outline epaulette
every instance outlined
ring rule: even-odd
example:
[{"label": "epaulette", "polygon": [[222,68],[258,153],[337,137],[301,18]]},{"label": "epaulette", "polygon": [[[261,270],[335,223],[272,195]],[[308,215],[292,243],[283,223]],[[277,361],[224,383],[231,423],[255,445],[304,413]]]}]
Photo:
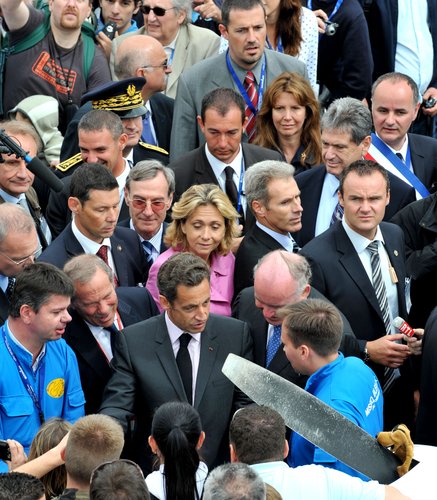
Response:
[{"label": "epaulette", "polygon": [[72,167],[78,164],[83,162],[82,158],[81,153],[77,153],[77,154],[60,163],[55,167],[56,169],[62,171],[60,172],[65,172],[71,168]]},{"label": "epaulette", "polygon": [[158,146],[153,145],[140,141],[138,143],[141,147],[159,152],[165,155],[169,155],[169,152],[162,148]]}]

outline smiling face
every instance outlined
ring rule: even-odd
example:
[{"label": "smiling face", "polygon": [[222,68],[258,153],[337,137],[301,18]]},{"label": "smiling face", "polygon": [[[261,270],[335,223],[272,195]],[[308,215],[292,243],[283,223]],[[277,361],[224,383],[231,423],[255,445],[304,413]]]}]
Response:
[{"label": "smiling face", "polygon": [[93,325],[107,328],[113,324],[118,302],[117,296],[113,285],[108,276],[101,268],[98,267],[93,277],[86,283],[82,284],[78,282],[75,283],[75,293],[72,305],[83,319]]},{"label": "smiling face", "polygon": [[353,141],[349,132],[344,132],[337,130],[324,129],[321,134],[322,140],[322,156],[327,172],[338,177],[344,169],[353,162],[362,158],[367,152],[370,146],[371,140],[370,136],[366,136],[358,145]]},{"label": "smiling face", "polygon": [[174,324],[184,331],[192,333],[201,333],[204,329],[209,316],[210,302],[210,282],[205,278],[198,286],[187,286],[180,284],[176,287],[177,294],[175,299],[171,304],[164,296],[160,295],[160,300],[162,308],[166,311]]},{"label": "smiling face", "polygon": [[275,100],[272,110],[272,118],[273,124],[278,134],[279,139],[287,140],[293,137],[300,139],[302,129],[306,116],[306,108],[298,103],[293,95],[287,92],[282,92]]},{"label": "smiling face", "polygon": [[[0,188],[10,195],[18,198],[20,194],[27,192],[31,186],[34,180],[34,174],[27,169],[26,164],[23,158],[16,158],[15,154],[11,155],[2,154],[3,162],[0,166]],[[37,155],[37,146],[34,139],[30,136],[15,133],[13,137],[32,158]]]},{"label": "smiling face", "polygon": [[266,26],[264,9],[259,5],[250,10],[232,9],[229,14],[229,21],[228,26],[220,25],[220,30],[223,37],[228,40],[230,57],[239,67],[246,69],[252,69],[263,55],[266,36]]},{"label": "smiling face", "polygon": [[390,200],[390,196],[387,190],[386,180],[380,172],[374,172],[369,175],[360,176],[355,172],[350,172],[344,180],[343,189],[343,195],[339,194],[339,199],[340,203],[344,208],[344,218],[351,229],[370,240],[374,238],[378,224],[382,221],[385,213],[385,209]]},{"label": "smiling face", "polygon": [[162,16],[156,16],[152,9],[148,14],[144,14],[144,26],[147,32],[147,34],[158,40],[163,46],[168,45],[174,40],[182,23],[186,17],[186,13],[181,11],[179,12],[173,8],[173,4],[171,0],[143,0],[143,6],[156,7],[161,7],[167,12]]},{"label": "smiling face", "polygon": [[122,118],[123,130],[126,135],[127,135],[128,139],[126,143],[126,148],[132,148],[137,145],[141,137],[142,132],[143,128],[143,117],[141,116],[131,118]]},{"label": "smiling face", "polygon": [[406,136],[411,124],[417,115],[420,105],[413,100],[413,92],[410,86],[404,81],[399,81],[395,82],[388,80],[381,82],[375,89],[372,99],[372,112],[373,120],[376,132],[381,139],[395,150],[400,150],[405,140]]},{"label": "smiling face", "polygon": [[224,218],[216,207],[212,205],[202,205],[197,207],[182,225],[182,230],[186,238],[188,246],[187,250],[207,261],[213,251],[217,249],[225,235],[225,222]]}]

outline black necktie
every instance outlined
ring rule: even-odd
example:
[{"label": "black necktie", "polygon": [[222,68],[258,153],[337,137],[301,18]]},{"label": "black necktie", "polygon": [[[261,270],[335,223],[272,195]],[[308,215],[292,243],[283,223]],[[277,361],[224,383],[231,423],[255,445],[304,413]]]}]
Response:
[{"label": "black necktie", "polygon": [[404,161],[403,155],[399,152],[397,152],[396,155],[403,163]]},{"label": "black necktie", "polygon": [[7,287],[5,291],[5,294],[8,300],[9,301],[10,301],[15,285],[15,278],[11,277],[8,277],[8,283]]},{"label": "black necktie", "polygon": [[230,166],[228,166],[224,169],[226,178],[225,183],[225,187],[226,193],[234,207],[235,208],[237,208],[238,200],[238,192],[235,184],[233,180],[233,176],[234,172],[233,168]]},{"label": "black necktie", "polygon": [[183,333],[179,338],[180,346],[176,357],[176,361],[184,387],[188,402],[191,404],[193,403],[192,396],[192,365],[190,355],[188,349],[188,345],[192,338],[191,334]]},{"label": "black necktie", "polygon": [[114,351],[116,339],[117,334],[118,335],[120,335],[120,332],[117,327],[113,324],[110,326],[105,328],[109,333],[110,331],[110,341],[112,353],[114,356]]}]

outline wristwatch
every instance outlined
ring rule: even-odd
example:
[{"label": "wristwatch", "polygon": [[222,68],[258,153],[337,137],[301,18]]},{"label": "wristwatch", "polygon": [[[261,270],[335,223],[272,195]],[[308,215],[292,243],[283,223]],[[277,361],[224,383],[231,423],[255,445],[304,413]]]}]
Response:
[{"label": "wristwatch", "polygon": [[368,363],[369,360],[370,362],[370,356],[367,349],[367,342],[364,348],[364,354],[363,359],[364,363]]}]

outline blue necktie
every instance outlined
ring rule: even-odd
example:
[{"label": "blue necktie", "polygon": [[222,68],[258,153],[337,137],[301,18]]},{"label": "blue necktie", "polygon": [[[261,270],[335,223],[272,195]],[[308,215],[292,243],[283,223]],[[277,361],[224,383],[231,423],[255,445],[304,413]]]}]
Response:
[{"label": "blue necktie", "polygon": [[152,132],[150,120],[150,112],[148,109],[143,120],[143,130],[141,138],[145,143],[156,146],[157,144]]},{"label": "blue necktie", "polygon": [[146,240],[142,240],[142,245],[147,257],[147,262],[153,262],[153,248],[154,248],[151,242]]},{"label": "blue necktie", "polygon": [[276,353],[281,343],[281,325],[276,325],[273,329],[273,333],[269,340],[267,347],[266,363],[266,367],[268,367]]}]

